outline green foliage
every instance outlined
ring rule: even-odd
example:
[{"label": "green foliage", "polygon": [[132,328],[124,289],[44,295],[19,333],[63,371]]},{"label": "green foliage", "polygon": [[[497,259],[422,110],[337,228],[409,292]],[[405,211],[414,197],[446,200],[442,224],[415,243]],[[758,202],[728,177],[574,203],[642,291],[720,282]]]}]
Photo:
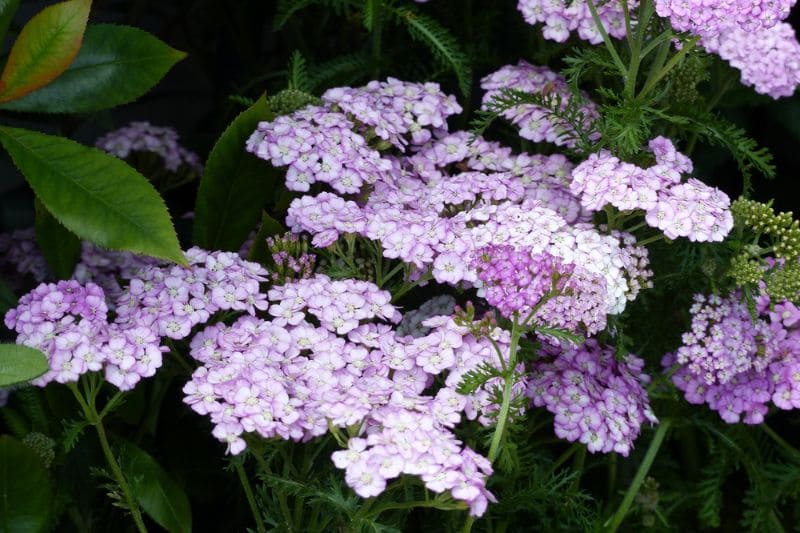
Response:
[{"label": "green foliage", "polygon": [[20,0],[0,0],[0,42],[4,42],[9,27],[19,7]]},{"label": "green foliage", "polygon": [[0,130],[0,141],[48,211],[65,227],[75,235],[110,249],[125,250],[185,263],[170,217],[163,200],[143,176],[117,158],[95,149],[86,147],[67,139],[26,130],[2,126]]},{"label": "green foliage", "polygon": [[387,8],[397,21],[406,27],[412,38],[426,45],[430,50],[435,58],[452,70],[457,78],[461,92],[468,99],[471,92],[472,78],[472,68],[468,58],[461,48],[458,42],[448,30],[435,20],[408,7],[399,7],[387,6]]},{"label": "green foliage", "polygon": [[309,67],[310,87],[311,90],[317,90],[323,87],[344,84],[350,84],[363,77],[364,72],[368,69],[370,61],[365,53],[355,53],[338,56],[321,64]]},{"label": "green foliage", "polygon": [[0,344],[0,387],[4,387],[29,381],[45,373],[49,368],[48,362],[46,356],[38,350],[26,346],[13,344]]},{"label": "green foliage", "polygon": [[297,91],[306,92],[310,92],[312,88],[307,66],[306,61],[302,54],[299,51],[295,50],[291,57],[289,65],[288,88]]},{"label": "green foliage", "polygon": [[157,38],[142,30],[126,26],[102,24],[88,26],[78,55],[66,71],[48,85],[19,99],[3,104],[2,109],[51,113],[78,113],[98,111],[134,101],[154,87],[175,64],[187,55],[183,52],[173,49]]},{"label": "green foliage", "polygon": [[131,485],[131,489],[142,510],[150,516],[153,520],[170,533],[179,532],[189,532],[192,528],[192,517],[190,505],[188,498],[183,490],[155,460],[147,453],[129,442],[125,442],[121,445],[120,456],[120,467]]},{"label": "green foliage", "polygon": [[50,269],[58,279],[67,279],[71,278],[81,253],[81,245],[80,240],[57,221],[37,199],[35,205],[36,218],[35,225],[37,242],[45,258]]},{"label": "green foliage", "polygon": [[37,453],[17,439],[7,436],[0,436],[0,533],[35,532],[47,531],[50,523],[53,497],[52,485],[42,460]]},{"label": "green foliage", "polygon": [[78,53],[88,19],[91,0],[68,0],[47,7],[30,19],[18,36],[12,47],[0,79],[0,103],[10,101],[21,97],[46,85],[59,76],[68,68]]},{"label": "green foliage", "polygon": [[255,227],[261,212],[272,192],[276,177],[270,174],[267,164],[242,148],[260,121],[271,120],[274,116],[267,103],[266,97],[262,96],[256,103],[237,117],[222,134],[209,155],[197,195],[193,239],[196,244],[207,249],[238,250],[250,231]]},{"label": "green foliage", "polygon": [[464,374],[457,388],[458,394],[471,394],[475,392],[493,378],[498,377],[502,377],[503,373],[501,370],[486,362],[483,362],[474,369],[470,370]]},{"label": "green foliage", "polygon": [[342,13],[346,7],[350,7],[356,3],[352,0],[278,0],[273,25],[273,30],[278,30],[282,28],[293,15],[309,6],[317,4],[326,6],[338,13]]}]

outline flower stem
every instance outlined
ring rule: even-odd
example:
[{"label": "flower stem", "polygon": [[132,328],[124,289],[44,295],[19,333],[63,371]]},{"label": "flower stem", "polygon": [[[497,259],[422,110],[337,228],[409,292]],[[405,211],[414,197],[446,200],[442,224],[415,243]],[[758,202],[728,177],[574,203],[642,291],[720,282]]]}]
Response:
[{"label": "flower stem", "polygon": [[521,334],[521,328],[518,322],[518,317],[515,316],[512,324],[511,339],[508,365],[505,372],[503,394],[502,402],[496,425],[495,431],[492,438],[488,455],[489,462],[493,463],[498,455],[508,419],[512,397],[512,390],[514,382],[514,376],[516,364],[516,358],[519,341]]},{"label": "flower stem", "polygon": [[[120,488],[137,529],[141,533],[146,533],[147,530],[137,503],[128,483],[111,449],[102,420],[102,416],[97,411],[94,400],[97,393],[92,393],[88,401],[81,393],[75,383],[70,383],[69,387],[82,409],[87,422],[94,426],[104,455],[112,474]],[[110,405],[117,400],[121,393],[117,393],[102,412],[107,413]]]},{"label": "flower stem", "polygon": [[648,448],[644,458],[637,471],[635,476],[615,514],[606,523],[606,530],[610,533],[616,532],[624,519],[631,505],[651,467],[668,431],[671,424],[671,420],[663,420],[659,426]]},{"label": "flower stem", "polygon": [[679,63],[682,58],[692,50],[699,40],[699,36],[694,36],[684,43],[680,51],[676,54],[653,76],[648,79],[645,85],[639,94],[638,99],[642,100],[650,91],[654,89],[658,82],[665,76]]},{"label": "flower stem", "polygon": [[602,37],[605,45],[609,52],[615,64],[624,78],[627,78],[628,69],[622,61],[607,32],[601,21],[593,0],[587,0],[587,4],[591,13],[593,19],[598,31]]},{"label": "flower stem", "polygon": [[234,458],[233,462],[239,478],[249,506],[255,520],[258,533],[265,533],[266,531],[262,518],[254,497],[250,483],[241,461]]}]

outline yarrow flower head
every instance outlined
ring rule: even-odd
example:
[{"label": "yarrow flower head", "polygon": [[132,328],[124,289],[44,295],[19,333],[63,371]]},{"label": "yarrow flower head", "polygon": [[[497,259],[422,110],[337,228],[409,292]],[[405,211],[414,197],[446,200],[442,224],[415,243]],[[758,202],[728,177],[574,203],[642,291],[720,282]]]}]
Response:
[{"label": "yarrow flower head", "polygon": [[645,211],[645,220],[650,226],[661,229],[668,238],[688,237],[690,241],[721,242],[733,227],[733,217],[730,210],[730,199],[725,193],[696,179],[690,179],[685,183],[681,183],[681,173],[690,172],[693,166],[688,158],[676,150],[669,139],[658,137],[649,142],[657,164],[644,168],[621,161],[606,150],[591,155],[574,169],[570,190],[578,197],[585,208],[595,211],[601,210],[608,204],[624,211],[639,210]]},{"label": "yarrow flower head", "polygon": [[746,32],[752,32],[773,27],[779,22],[787,18],[795,0],[764,1],[760,0],[727,0],[710,2],[697,0],[655,0],[656,13],[662,17],[669,18],[672,26],[675,30],[688,32],[705,37],[717,35],[735,26]]},{"label": "yarrow flower head", "polygon": [[661,363],[667,368],[678,365],[671,381],[683,392],[687,401],[694,404],[707,404],[729,423],[761,424],[768,410],[770,401],[779,408],[787,410],[800,408],[800,311],[791,301],[770,302],[770,298],[763,294],[756,301],[756,319],[752,317],[747,305],[738,291],[726,297],[696,295],[694,304],[691,309],[692,317],[691,329],[683,335],[683,344],[675,354],[667,354]]},{"label": "yarrow flower head", "polygon": [[627,457],[644,422],[657,423],[657,419],[650,409],[649,400],[644,387],[651,379],[643,373],[644,361],[630,353],[621,362],[615,358],[613,349],[602,347],[595,339],[589,339],[582,346],[563,348],[545,346],[545,353],[551,357],[534,363],[528,385],[528,395],[534,405],[546,407],[554,416],[555,433],[559,438],[584,443],[590,452],[608,453],[613,451]]},{"label": "yarrow flower head", "polygon": [[[562,111],[570,99],[578,98],[570,89],[565,79],[548,68],[534,66],[521,60],[517,65],[507,65],[483,78],[480,85],[485,91],[483,98],[483,107],[491,106],[493,100],[505,90],[511,89],[531,93],[539,94],[546,98],[559,98],[559,106]],[[523,104],[504,111],[502,116],[520,128],[520,137],[536,142],[546,141],[569,147],[575,147],[575,133],[570,125],[555,117],[545,109],[533,104]],[[595,105],[583,94],[579,97],[585,102],[581,109],[583,129],[590,129],[591,125],[599,116]]]},{"label": "yarrow flower head", "polygon": [[177,172],[184,167],[197,174],[202,174],[203,169],[199,156],[195,153],[183,147],[179,142],[179,135],[173,128],[153,126],[148,122],[133,122],[127,126],[111,132],[100,138],[96,142],[96,147],[125,160],[136,153],[151,153],[160,157],[163,161],[164,168],[171,172]]},{"label": "yarrow flower head", "polygon": [[[542,35],[546,39],[564,43],[569,37],[571,32],[576,32],[580,38],[594,44],[602,43],[602,35],[598,30],[586,0],[519,0],[517,7],[528,24],[535,25],[539,23],[543,23]],[[626,33],[624,12],[619,1],[615,0],[604,2],[595,2],[599,18],[606,31],[610,36],[620,39],[625,37]],[[632,11],[639,3],[635,0],[629,3],[629,7]]]}]

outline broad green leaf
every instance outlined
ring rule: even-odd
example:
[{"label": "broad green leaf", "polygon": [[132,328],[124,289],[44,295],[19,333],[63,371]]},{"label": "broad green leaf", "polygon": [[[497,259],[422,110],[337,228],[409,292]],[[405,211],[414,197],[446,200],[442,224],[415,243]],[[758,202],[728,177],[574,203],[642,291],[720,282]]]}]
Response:
[{"label": "broad green leaf", "polygon": [[49,370],[49,365],[46,356],[38,350],[26,346],[14,344],[0,344],[0,387],[4,387],[15,384],[23,383],[34,379]]},{"label": "broad green leaf", "polygon": [[91,0],[68,0],[45,8],[32,18],[23,28],[12,47],[0,80],[0,103],[15,99],[46,85],[65,71],[75,58],[79,51],[89,15]]},{"label": "broad green leaf", "polygon": [[87,26],[83,44],[75,60],[65,72],[46,86],[19,99],[6,103],[2,107],[10,110],[55,113],[78,113],[98,111],[134,101],[154,87],[176,63],[185,57],[185,53],[172,48],[147,32],[132,27],[102,24]]},{"label": "broad green leaf", "polygon": [[3,435],[0,439],[0,533],[34,533],[48,530],[53,499],[52,485],[42,459],[30,448],[15,438]]},{"label": "broad green leaf", "polygon": [[284,233],[286,231],[284,227],[267,213],[262,211],[262,218],[260,228],[255,236],[250,250],[248,254],[248,259],[266,265],[272,262],[266,242],[267,238]]},{"label": "broad green leaf", "polygon": [[194,242],[200,246],[209,249],[237,250],[245,240],[248,234],[256,225],[263,207],[278,185],[270,166],[245,150],[246,141],[255,130],[259,122],[273,119],[273,115],[267,104],[265,95],[249,108],[240,114],[223,133],[209,155],[199,187],[195,209]]},{"label": "broad green leaf", "polygon": [[149,454],[129,442],[123,442],[120,451],[120,465],[123,472],[130,483],[132,492],[143,511],[149,515],[152,519],[169,532],[190,532],[192,528],[192,518],[189,500],[184,491],[180,487]]},{"label": "broad green leaf", "polygon": [[0,0],[0,44],[4,43],[7,32],[19,6],[20,0]]},{"label": "broad green leaf", "polygon": [[65,227],[79,237],[110,249],[125,250],[170,260],[183,264],[185,260],[167,210],[163,200],[147,179],[121,160],[96,149],[87,147],[68,139],[22,129],[0,126],[0,141],[47,210]]},{"label": "broad green leaf", "polygon": [[58,279],[66,279],[70,278],[80,257],[81,249],[81,244],[79,239],[60,224],[38,199],[35,202],[35,210],[36,214],[35,223],[36,239],[48,265]]}]

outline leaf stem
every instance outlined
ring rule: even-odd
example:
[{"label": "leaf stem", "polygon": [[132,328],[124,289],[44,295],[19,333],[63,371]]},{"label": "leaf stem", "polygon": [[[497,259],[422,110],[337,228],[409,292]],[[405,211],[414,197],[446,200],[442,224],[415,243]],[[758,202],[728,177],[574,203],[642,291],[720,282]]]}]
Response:
[{"label": "leaf stem", "polygon": [[587,0],[587,4],[591,13],[593,19],[598,31],[603,39],[605,45],[611,55],[614,62],[625,80],[627,78],[628,70],[622,61],[601,20],[598,13],[593,0]]},{"label": "leaf stem", "polygon": [[514,382],[514,376],[516,364],[516,358],[521,332],[521,327],[518,322],[518,318],[516,315],[512,323],[511,339],[509,351],[509,359],[504,378],[503,396],[500,411],[498,416],[497,423],[490,445],[488,456],[490,463],[494,462],[498,455],[508,419],[512,397],[512,390]]},{"label": "leaf stem", "polygon": [[655,88],[656,84],[674,68],[682,58],[692,50],[699,40],[700,36],[692,36],[687,42],[683,43],[681,50],[670,59],[654,76],[650,77],[637,97],[640,101],[653,89]]},{"label": "leaf stem", "polygon": [[608,533],[616,532],[624,519],[631,505],[651,467],[669,429],[672,422],[668,419],[661,422],[647,450],[644,458],[639,468],[620,505],[615,513],[606,524]]}]

